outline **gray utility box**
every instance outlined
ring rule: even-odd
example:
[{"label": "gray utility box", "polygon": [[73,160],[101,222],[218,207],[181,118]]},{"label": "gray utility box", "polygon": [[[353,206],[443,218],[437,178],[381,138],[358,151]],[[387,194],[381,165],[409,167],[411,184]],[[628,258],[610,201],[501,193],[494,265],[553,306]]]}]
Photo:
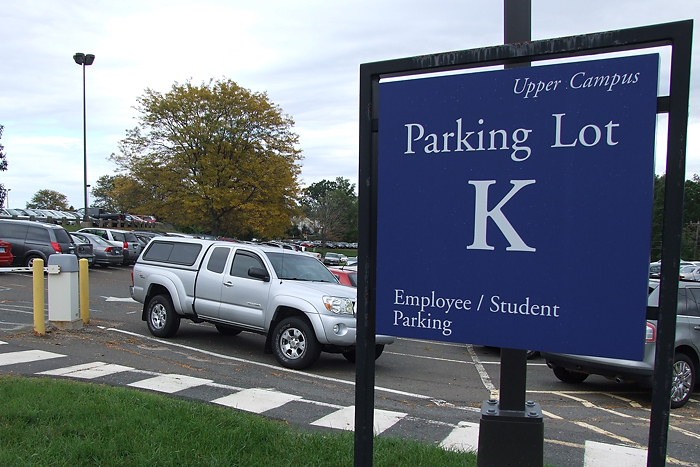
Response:
[{"label": "gray utility box", "polygon": [[59,273],[48,273],[48,295],[49,321],[60,329],[73,329],[82,327],[82,321],[80,320],[79,303],[79,265],[77,257],[72,254],[54,254],[48,257],[49,271],[53,265],[61,268]]}]

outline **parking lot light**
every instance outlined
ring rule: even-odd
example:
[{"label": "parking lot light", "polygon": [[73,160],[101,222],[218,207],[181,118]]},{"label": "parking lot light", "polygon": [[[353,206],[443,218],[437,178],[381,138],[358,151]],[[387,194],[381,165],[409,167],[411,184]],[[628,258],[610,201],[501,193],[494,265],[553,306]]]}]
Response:
[{"label": "parking lot light", "polygon": [[93,64],[96,55],[90,54],[76,53],[73,57],[75,63],[82,66],[83,72],[83,105],[84,153],[84,204],[85,210],[83,218],[84,223],[88,221],[88,207],[87,192],[88,188],[87,179],[87,159],[86,136],[86,106],[85,83],[85,67]]}]

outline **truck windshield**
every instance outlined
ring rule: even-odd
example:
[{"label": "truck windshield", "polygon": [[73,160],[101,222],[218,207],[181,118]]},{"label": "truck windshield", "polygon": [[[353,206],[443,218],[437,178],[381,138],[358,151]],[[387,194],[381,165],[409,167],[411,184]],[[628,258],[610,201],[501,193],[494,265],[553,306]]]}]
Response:
[{"label": "truck windshield", "polygon": [[281,279],[293,280],[316,281],[333,283],[337,283],[337,281],[330,271],[321,263],[313,257],[301,254],[295,254],[285,253],[281,252],[265,252],[272,264],[277,276]]}]

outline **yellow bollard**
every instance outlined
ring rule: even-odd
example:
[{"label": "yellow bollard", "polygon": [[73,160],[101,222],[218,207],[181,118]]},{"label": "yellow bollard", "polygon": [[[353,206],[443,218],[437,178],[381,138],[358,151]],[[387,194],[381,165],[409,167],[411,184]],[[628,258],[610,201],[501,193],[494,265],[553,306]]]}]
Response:
[{"label": "yellow bollard", "polygon": [[89,324],[89,283],[88,270],[89,264],[87,259],[84,258],[79,260],[79,286],[80,308],[80,314],[84,325]]},{"label": "yellow bollard", "polygon": [[45,335],[45,316],[44,312],[45,306],[44,273],[44,263],[43,259],[36,258],[33,262],[33,288],[34,332],[36,335],[43,336]]}]

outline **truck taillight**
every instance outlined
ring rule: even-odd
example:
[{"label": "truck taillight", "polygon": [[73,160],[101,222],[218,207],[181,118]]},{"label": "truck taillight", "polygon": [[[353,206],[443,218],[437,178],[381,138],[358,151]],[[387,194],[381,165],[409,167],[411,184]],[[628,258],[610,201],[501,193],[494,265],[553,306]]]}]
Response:
[{"label": "truck taillight", "polygon": [[53,248],[56,253],[62,253],[62,249],[59,243],[53,242],[51,242],[51,244]]},{"label": "truck taillight", "polygon": [[656,340],[656,327],[654,324],[647,322],[646,325],[646,335],[645,342],[655,342]]}]

